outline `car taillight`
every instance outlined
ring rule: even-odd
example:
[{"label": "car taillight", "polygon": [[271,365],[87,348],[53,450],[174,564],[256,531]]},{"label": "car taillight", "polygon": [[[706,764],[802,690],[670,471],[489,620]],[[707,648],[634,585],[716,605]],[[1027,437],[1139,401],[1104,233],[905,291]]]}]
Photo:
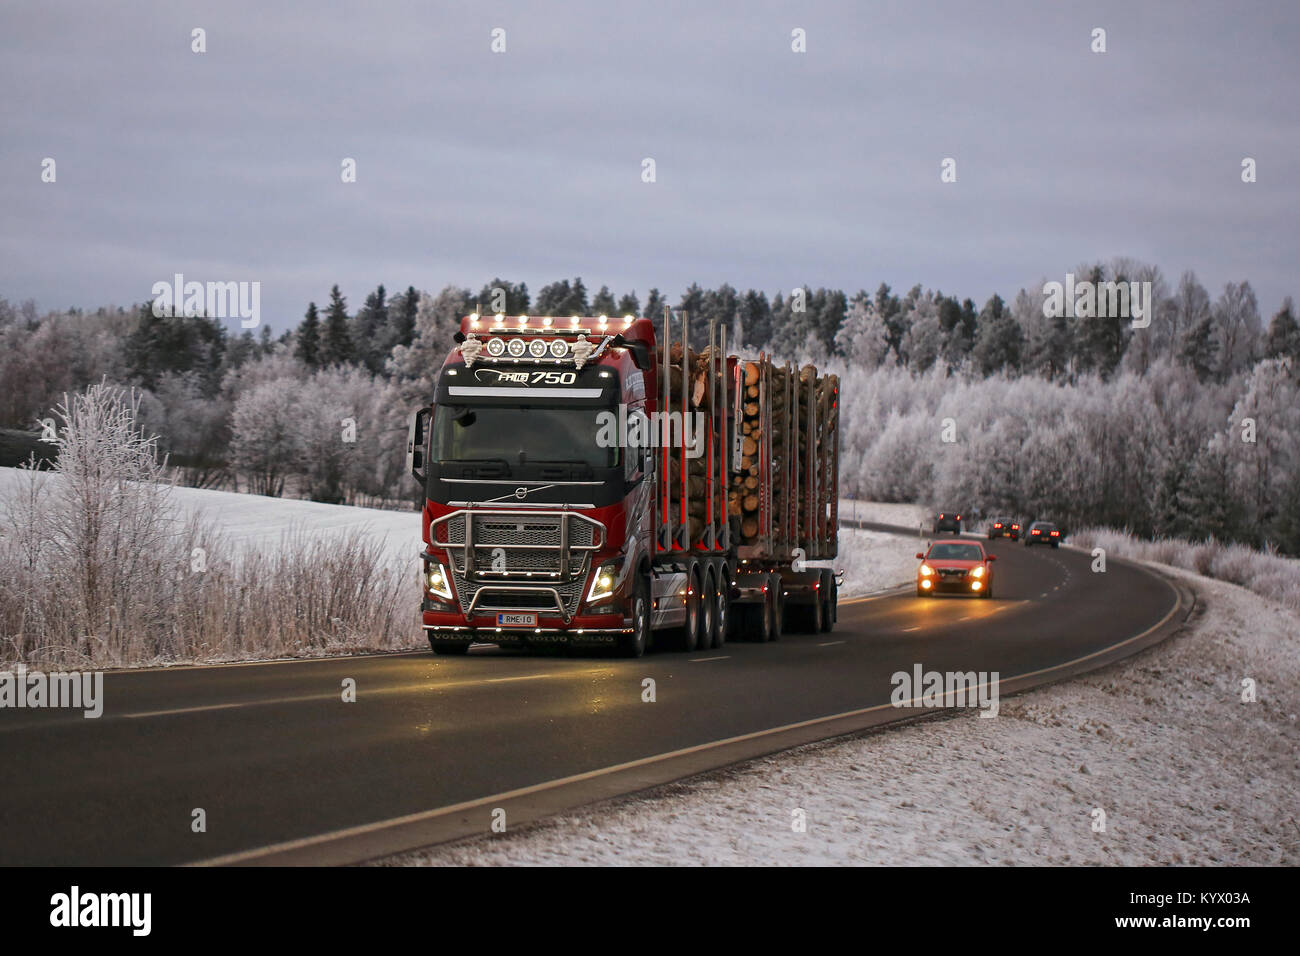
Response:
[{"label": "car taillight", "polygon": [[1039,535],[1041,532],[1038,530],[1034,530],[1030,532],[1034,535]]},{"label": "car taillight", "polygon": [[1059,531],[1053,531],[1049,534],[1052,536],[1059,536]]},{"label": "car taillight", "polygon": [[999,523],[995,523],[994,526],[996,528],[1001,528],[1003,524]]},{"label": "car taillight", "polygon": [[961,515],[957,515],[956,518],[956,520],[961,520]]}]

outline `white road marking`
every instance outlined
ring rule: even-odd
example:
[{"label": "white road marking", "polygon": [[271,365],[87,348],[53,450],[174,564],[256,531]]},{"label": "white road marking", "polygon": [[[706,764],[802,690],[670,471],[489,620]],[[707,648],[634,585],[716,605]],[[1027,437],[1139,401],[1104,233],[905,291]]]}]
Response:
[{"label": "white road marking", "polygon": [[836,641],[824,642],[817,645],[821,647],[832,646],[847,643],[843,640]]},{"label": "white road marking", "polygon": [[724,656],[718,656],[705,658],[691,659],[688,661],[693,663],[698,662],[709,662],[730,659],[729,654]]}]

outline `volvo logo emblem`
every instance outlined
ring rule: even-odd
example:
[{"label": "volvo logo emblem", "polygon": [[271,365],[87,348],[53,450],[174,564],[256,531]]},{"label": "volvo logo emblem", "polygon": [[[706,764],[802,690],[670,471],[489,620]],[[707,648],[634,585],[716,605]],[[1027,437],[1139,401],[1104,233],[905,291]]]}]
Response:
[{"label": "volvo logo emblem", "polygon": [[525,498],[528,492],[527,487],[520,487],[515,490],[514,494],[516,498],[521,500]]}]

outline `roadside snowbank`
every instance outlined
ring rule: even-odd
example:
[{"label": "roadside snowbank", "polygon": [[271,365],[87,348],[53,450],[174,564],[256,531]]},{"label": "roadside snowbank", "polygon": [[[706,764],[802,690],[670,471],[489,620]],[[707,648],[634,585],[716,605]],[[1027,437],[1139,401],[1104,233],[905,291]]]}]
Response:
[{"label": "roadside snowbank", "polygon": [[[1070,682],[1003,700],[999,718],[979,719],[973,713],[802,748],[554,819],[501,837],[481,838],[385,861],[406,865],[695,864],[1160,864],[1300,864],[1300,830],[1294,797],[1300,790],[1300,616],[1234,585],[1174,571],[1194,585],[1205,604],[1190,630],[1128,660]],[[1258,703],[1242,703],[1242,679],[1257,681]],[[792,832],[792,810],[806,811],[807,832]],[[1093,832],[1095,809],[1105,812],[1105,832]]]},{"label": "roadside snowbank", "polygon": [[839,516],[842,521],[860,521],[914,528],[923,525],[928,528],[930,516],[926,510],[916,504],[870,502],[841,498],[839,502]]},{"label": "roadside snowbank", "polygon": [[839,537],[839,557],[825,564],[845,571],[844,583],[838,594],[844,598],[862,596],[890,589],[913,582],[918,564],[915,555],[919,549],[917,540],[913,537],[841,527]]},{"label": "roadside snowbank", "polygon": [[1224,544],[1214,540],[1197,543],[1180,539],[1164,538],[1153,541],[1136,538],[1126,532],[1103,528],[1084,528],[1070,536],[1070,545],[1086,551],[1101,547],[1107,554],[1176,567],[1202,575],[1242,586],[1264,597],[1284,604],[1295,610],[1300,610],[1300,560],[1256,550],[1242,544]]}]

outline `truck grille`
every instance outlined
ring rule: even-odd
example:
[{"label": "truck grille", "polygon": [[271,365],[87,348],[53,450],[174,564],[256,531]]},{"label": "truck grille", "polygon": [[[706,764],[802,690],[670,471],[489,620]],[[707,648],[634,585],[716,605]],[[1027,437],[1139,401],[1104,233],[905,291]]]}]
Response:
[{"label": "truck grille", "polygon": [[[563,514],[549,514],[503,518],[499,516],[474,515],[474,544],[487,547],[507,545],[559,549]],[[570,515],[569,547],[591,547],[595,542],[595,524],[586,520],[573,520]],[[452,545],[464,545],[466,513],[461,512],[447,520],[448,543]]]},{"label": "truck grille", "polygon": [[[476,593],[481,594],[473,613],[519,610],[534,610],[572,616],[576,611],[586,579],[581,578],[565,583],[549,583],[543,586],[530,587],[526,584],[510,582],[509,586],[521,590],[505,590],[488,583],[468,583],[463,574],[453,570],[452,577],[461,610],[466,616],[470,616],[470,607]],[[560,602],[558,607],[553,591],[559,594]]]},{"label": "truck grille", "polygon": [[[526,609],[573,615],[577,609],[589,569],[590,555],[604,545],[604,529],[596,521],[570,512],[521,513],[477,510],[457,512],[434,524],[434,543],[446,546],[451,557],[453,582],[462,612],[468,615],[476,593],[481,595],[472,613]],[[472,542],[473,572],[466,570],[466,532]]]}]

